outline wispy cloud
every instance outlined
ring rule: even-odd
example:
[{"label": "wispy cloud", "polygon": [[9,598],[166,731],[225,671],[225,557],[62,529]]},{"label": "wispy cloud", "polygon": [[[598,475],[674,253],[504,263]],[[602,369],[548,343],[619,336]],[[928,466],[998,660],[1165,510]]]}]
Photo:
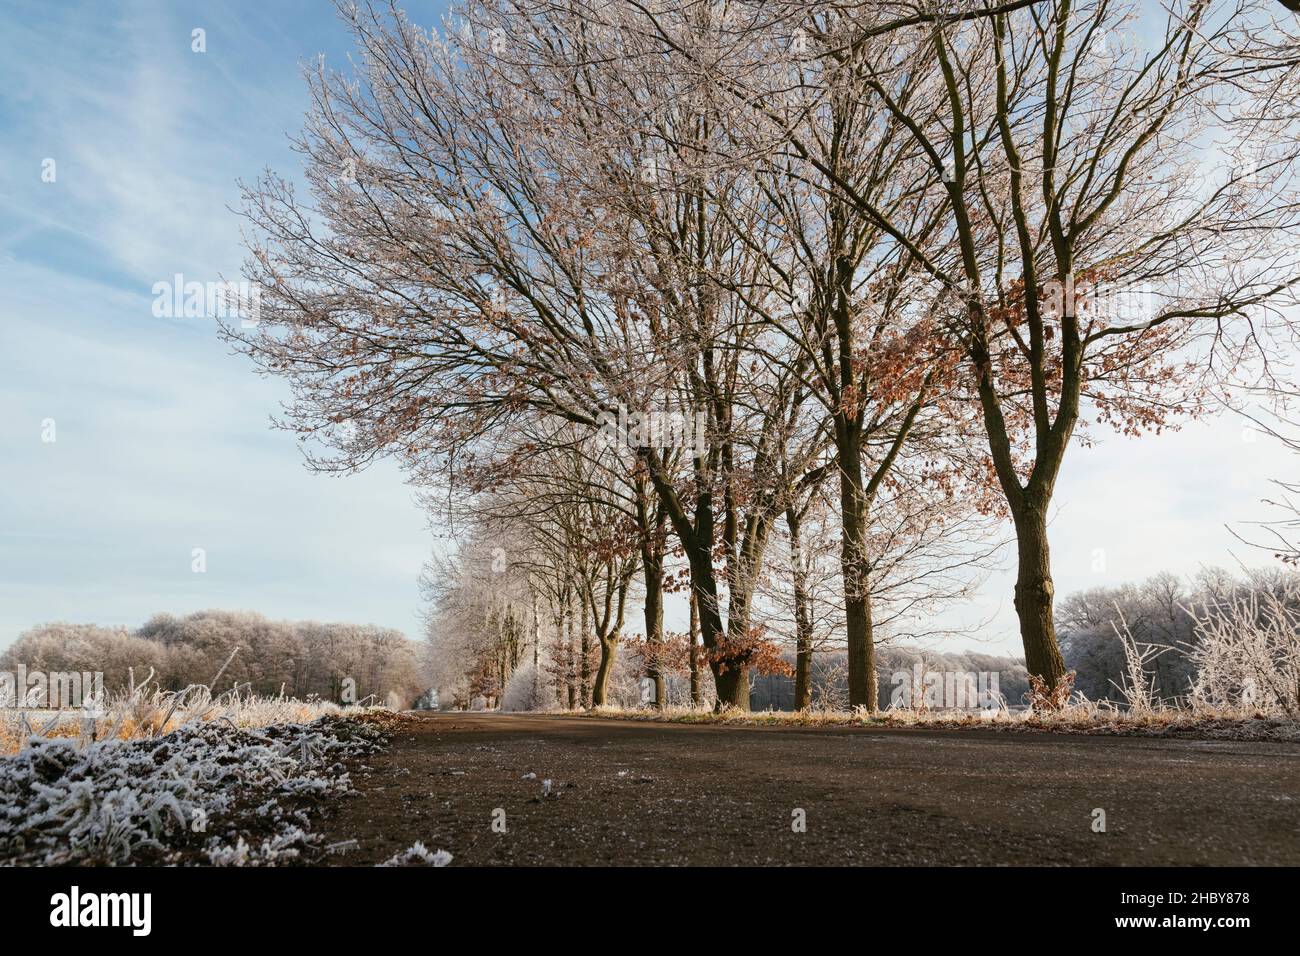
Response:
[{"label": "wispy cloud", "polygon": [[[26,5],[6,17],[5,57],[0,57],[0,224],[0,409],[6,495],[0,500],[0,646],[37,621],[56,619],[136,624],[156,610],[186,611],[210,606],[249,607],[272,615],[365,620],[416,631],[416,577],[429,546],[423,518],[391,465],[346,479],[308,474],[292,436],[268,429],[269,416],[287,395],[283,384],[259,378],[217,338],[211,321],[154,318],[151,286],[178,273],[203,281],[237,274],[241,258],[236,179],[254,177],[268,164],[292,175],[297,169],[286,140],[306,104],[297,64],[345,39],[328,6],[141,3],[119,7]],[[207,53],[191,53],[191,29],[206,29]],[[206,549],[207,572],[191,571],[193,548]],[[40,178],[45,158],[56,161],[54,183]],[[54,422],[55,442],[41,441],[46,420]]]}]

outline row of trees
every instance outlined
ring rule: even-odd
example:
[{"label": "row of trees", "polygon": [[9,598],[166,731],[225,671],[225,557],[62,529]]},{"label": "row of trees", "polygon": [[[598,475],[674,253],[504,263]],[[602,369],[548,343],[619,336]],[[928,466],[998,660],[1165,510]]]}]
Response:
[{"label": "row of trees", "polygon": [[[604,703],[634,589],[641,595],[648,672],[662,702],[663,596],[686,588],[698,637],[685,638],[687,667],[709,672],[719,705],[748,706],[750,672],[782,666],[774,638],[793,632],[797,700],[807,704],[819,621],[845,647],[849,706],[879,706],[875,644],[884,634],[916,627],[934,601],[961,594],[982,554],[964,535],[988,518],[1010,518],[1018,557],[1015,599],[1026,663],[1042,701],[1059,700],[1066,671],[1056,634],[1047,516],[1067,447],[1095,423],[1138,434],[1199,411],[1220,385],[1270,372],[1297,276],[1295,20],[1264,2],[1173,1],[1159,12],[1109,0],[836,3],[661,0],[652,3],[471,0],[456,6],[443,34],[416,26],[394,6],[344,5],[358,50],[355,75],[311,74],[312,109],[299,142],[310,197],[273,174],[246,188],[250,279],[261,286],[261,324],[226,332],[266,372],[286,377],[295,391],[282,423],[310,439],[314,467],[347,470],[395,454],[463,545],[455,565],[430,579],[441,632],[495,634],[474,657],[480,690],[501,687],[529,649],[539,678],[544,630],[578,693]],[[829,533],[839,554],[832,570],[816,562]],[[770,585],[772,553],[784,554],[782,584]]]},{"label": "row of trees", "polygon": [[[713,704],[718,700],[711,656],[701,639],[700,616],[686,566],[645,483],[621,483],[618,471],[598,468],[609,448],[576,443],[561,461],[541,450],[507,476],[495,475],[491,487],[466,497],[461,509],[430,500],[428,505],[459,531],[457,552],[429,565],[421,582],[428,602],[434,685],[462,703],[479,696],[494,704],[524,665],[536,686],[529,697],[570,707],[643,700],[638,681],[649,680],[649,703]],[[811,495],[771,533],[763,573],[753,587],[749,615],[752,631],[744,651],[748,669],[775,679],[793,678],[793,705],[804,708],[815,701],[814,652],[843,649],[844,608],[838,563],[827,559],[834,511],[827,503]],[[873,538],[875,565],[871,594],[878,639],[929,641],[945,633],[928,618],[940,605],[967,594],[992,550],[973,519],[943,522],[932,509],[914,515],[892,496],[884,496]],[[672,602],[688,612],[679,631],[665,625],[665,608]]]},{"label": "row of trees", "polygon": [[209,610],[178,617],[168,614],[156,614],[138,629],[67,623],[42,624],[24,632],[0,657],[0,670],[14,673],[20,664],[30,671],[103,672],[104,689],[113,694],[151,679],[164,690],[178,690],[194,683],[208,683],[220,673],[219,691],[238,686],[245,692],[270,696],[284,694],[301,699],[313,696],[336,702],[358,702],[372,694],[379,702],[410,706],[427,687],[420,647],[396,630],[369,625],[333,623],[274,621],[256,613]]},{"label": "row of trees", "polygon": [[[713,681],[700,646],[697,617],[686,632],[662,631],[657,639],[628,621],[629,634],[607,651],[596,635],[605,631],[599,606],[595,618],[582,594],[572,601],[561,594],[556,618],[545,620],[551,605],[542,595],[547,576],[521,556],[515,542],[508,563],[504,545],[462,548],[453,560],[432,563],[423,581],[430,601],[429,630],[433,684],[443,705],[458,707],[483,706],[515,710],[571,709],[591,706],[599,693],[605,703],[628,708],[648,705],[702,706],[716,703]],[[832,600],[808,602],[816,618],[812,653],[804,654],[792,636],[775,625],[786,610],[776,599],[777,588],[792,579],[788,573],[771,575],[765,614],[771,616],[767,649],[750,684],[749,701],[757,709],[844,708],[848,701],[847,657],[835,634],[842,626],[842,611]],[[900,672],[908,675],[907,685],[933,674],[981,674],[1010,706],[1023,704],[1030,690],[1023,662],[980,653],[936,653],[905,645],[886,644],[878,649],[877,684],[882,705],[896,697]],[[894,638],[924,636],[893,630]],[[468,563],[477,553],[483,564]]]}]

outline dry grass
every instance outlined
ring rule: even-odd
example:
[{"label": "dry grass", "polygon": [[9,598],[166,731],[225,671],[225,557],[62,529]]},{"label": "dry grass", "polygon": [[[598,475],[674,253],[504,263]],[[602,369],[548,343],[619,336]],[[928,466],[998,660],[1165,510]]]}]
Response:
[{"label": "dry grass", "polygon": [[1042,732],[1138,736],[1181,736],[1210,739],[1300,741],[1300,721],[1270,715],[1251,708],[1199,708],[1153,707],[1142,711],[1121,709],[1110,704],[1077,699],[1059,710],[977,711],[894,709],[872,712],[861,709],[850,711],[815,708],[796,712],[747,712],[732,708],[718,712],[688,707],[670,707],[663,710],[604,707],[581,713],[586,716],[636,720],[752,726],[798,727],[905,727],[947,729],[988,729],[1011,732]]},{"label": "dry grass", "polygon": [[9,709],[0,711],[0,756],[18,753],[34,739],[74,738],[80,747],[98,741],[116,740],[125,741],[157,737],[191,724],[220,721],[241,729],[310,722],[322,716],[341,713],[339,705],[312,699],[304,701],[286,697],[263,697],[231,691],[215,696],[207,685],[197,684],[175,692],[152,688],[146,683],[130,691],[112,697],[95,708],[72,710]]}]

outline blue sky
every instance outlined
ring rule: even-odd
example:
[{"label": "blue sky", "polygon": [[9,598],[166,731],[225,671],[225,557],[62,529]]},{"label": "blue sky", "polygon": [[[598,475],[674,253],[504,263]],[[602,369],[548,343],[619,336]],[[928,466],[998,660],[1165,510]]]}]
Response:
[{"label": "blue sky", "polygon": [[[285,132],[297,129],[307,102],[299,64],[320,54],[343,67],[348,38],[328,2],[268,3],[6,3],[0,35],[0,472],[0,647],[35,622],[58,619],[137,625],[155,611],[185,612],[211,606],[250,608],[275,616],[375,622],[418,634],[416,578],[432,544],[423,515],[392,465],[345,477],[309,474],[291,435],[268,429],[268,418],[288,393],[282,383],[259,378],[216,337],[211,320],[154,318],[151,287],[179,272],[202,281],[237,276],[241,256],[236,179],[253,179],[265,166],[298,175]],[[191,52],[191,30],[206,30],[206,53]],[[191,571],[193,548],[205,548],[207,572]],[[42,182],[45,159],[54,159],[55,182]],[[428,22],[438,11],[427,4],[411,11]],[[55,442],[42,441],[46,419],[53,419]]]},{"label": "blue sky", "polygon": [[[356,476],[315,476],[304,467],[294,438],[268,428],[268,417],[288,394],[282,383],[259,378],[217,338],[211,320],[154,318],[151,287],[179,272],[204,281],[237,276],[241,257],[236,182],[270,166],[291,177],[299,172],[285,134],[298,128],[307,101],[298,65],[322,52],[331,64],[344,65],[348,41],[328,2],[17,3],[7,0],[0,35],[0,570],[0,648],[34,623],[56,619],[136,626],[155,611],[187,612],[207,607],[250,608],[275,617],[372,622],[419,635],[416,578],[434,542],[397,469],[384,463]],[[1295,464],[1269,439],[1245,440],[1241,421],[1226,418],[1134,442],[1103,434],[1099,448],[1072,449],[1057,496],[1053,541],[1058,593],[1232,561],[1233,539],[1224,525],[1263,517],[1269,477],[1287,474]],[[993,574],[974,603],[949,612],[953,622],[993,621],[983,632],[986,649],[1018,652],[1009,573]],[[443,4],[410,4],[416,22],[432,23]],[[206,30],[206,53],[191,53],[191,30]],[[191,571],[193,548],[206,549],[207,572]],[[42,182],[44,160],[55,160],[55,182]],[[56,441],[41,440],[51,418]]]}]

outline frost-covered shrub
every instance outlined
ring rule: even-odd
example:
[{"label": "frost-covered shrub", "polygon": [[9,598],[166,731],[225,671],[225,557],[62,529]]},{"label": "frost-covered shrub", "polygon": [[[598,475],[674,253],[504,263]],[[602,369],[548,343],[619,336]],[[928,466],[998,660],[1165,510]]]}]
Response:
[{"label": "frost-covered shrub", "polygon": [[79,748],[69,739],[36,739],[19,754],[0,759],[0,863],[40,865],[205,862],[220,864],[271,864],[295,859],[312,844],[307,809],[316,798],[347,791],[351,784],[341,759],[377,749],[383,734],[367,722],[326,717],[312,723],[274,726],[258,731],[237,729],[225,722],[197,723],[160,737],[127,741],[110,740]]},{"label": "frost-covered shrub", "polygon": [[1159,575],[1138,586],[1096,589],[1067,597],[1058,608],[1063,653],[1067,667],[1077,672],[1077,688],[1086,700],[1120,700],[1128,707],[1143,710],[1174,704],[1202,711],[1230,711],[1244,708],[1277,716],[1300,716],[1300,574],[1274,569],[1249,572],[1240,579],[1221,571],[1208,571],[1189,584],[1168,575]]},{"label": "frost-covered shrub", "polygon": [[1190,693],[1194,706],[1216,709],[1245,708],[1273,715],[1300,718],[1300,578],[1289,576],[1276,589],[1257,585],[1243,589],[1216,604],[1205,603],[1197,612],[1198,641],[1189,647],[1188,654],[1197,671]]}]

